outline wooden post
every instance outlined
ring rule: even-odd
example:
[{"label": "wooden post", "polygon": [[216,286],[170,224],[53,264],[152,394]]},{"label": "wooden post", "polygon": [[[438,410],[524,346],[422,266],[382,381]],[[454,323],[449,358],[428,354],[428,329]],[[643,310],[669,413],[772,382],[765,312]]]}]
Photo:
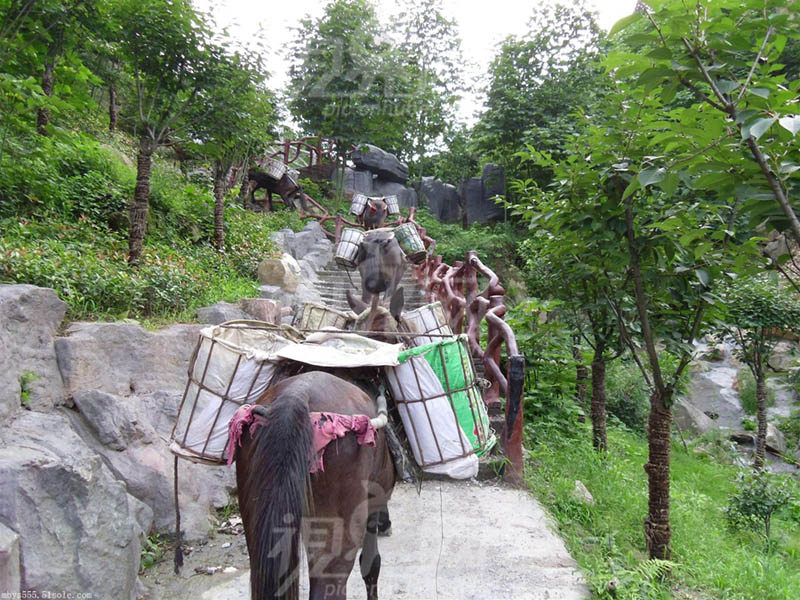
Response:
[{"label": "wooden post", "polygon": [[521,355],[513,355],[509,357],[508,378],[508,390],[506,406],[506,415],[505,428],[503,434],[503,443],[504,451],[510,462],[504,471],[504,478],[507,482],[520,486],[524,481],[524,474],[522,450],[523,424],[523,410],[524,406],[523,397],[525,374],[525,357]]}]

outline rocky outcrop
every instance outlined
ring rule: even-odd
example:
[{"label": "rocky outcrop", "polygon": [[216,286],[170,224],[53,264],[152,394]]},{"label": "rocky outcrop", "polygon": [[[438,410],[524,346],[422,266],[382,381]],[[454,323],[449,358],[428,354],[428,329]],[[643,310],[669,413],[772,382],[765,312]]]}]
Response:
[{"label": "rocky outcrop", "polygon": [[140,552],[140,531],[131,507],[125,483],[115,478],[99,456],[89,448],[73,430],[69,419],[62,413],[25,412],[0,434],[0,521],[18,534],[22,581],[21,589],[39,592],[59,590],[72,594],[88,594],[96,598],[134,599]]},{"label": "rocky outcrop", "polygon": [[687,432],[696,435],[702,434],[715,427],[714,421],[704,413],[685,399],[679,399],[675,404],[673,408],[673,417],[676,424],[681,432]]},{"label": "rocky outcrop", "polygon": [[251,317],[237,304],[222,301],[210,306],[198,308],[196,312],[197,320],[202,323],[217,325],[232,320],[238,320],[247,319]]},{"label": "rocky outcrop", "polygon": [[0,423],[4,422],[20,409],[21,404],[36,410],[47,410],[62,402],[65,396],[61,377],[55,358],[54,339],[67,310],[66,304],[59,299],[53,290],[29,285],[10,285],[0,284],[0,367]]},{"label": "rocky outcrop", "polygon": [[19,552],[19,538],[18,534],[0,523],[0,593],[4,592],[12,594],[18,594],[21,590],[20,559]]},{"label": "rocky outcrop", "polygon": [[265,259],[259,264],[258,271],[258,278],[261,283],[267,285],[275,285],[279,286],[288,292],[294,292],[300,280],[301,272],[300,266],[293,256],[285,252],[280,258],[269,258]]},{"label": "rocky outcrop", "polygon": [[374,196],[383,196],[396,195],[398,198],[398,203],[401,208],[417,207],[418,203],[417,193],[414,189],[395,182],[388,181],[380,179],[376,179],[374,183]]},{"label": "rocky outcrop", "polygon": [[461,200],[462,211],[465,211],[466,222],[469,224],[476,222],[485,222],[484,213],[484,197],[482,180],[479,178],[471,178],[462,182],[460,188],[459,193]]},{"label": "rocky outcrop", "polygon": [[371,171],[363,169],[353,169],[349,167],[345,167],[342,180],[342,174],[339,170],[334,170],[331,176],[332,179],[337,185],[341,183],[343,191],[350,192],[360,193],[368,195],[373,195],[373,182],[374,176]]},{"label": "rocky outcrop", "polygon": [[485,165],[481,178],[472,178],[464,181],[460,187],[461,203],[466,213],[467,223],[486,223],[504,220],[505,212],[503,206],[496,203],[494,197],[505,195],[505,179],[502,167],[490,163]]},{"label": "rocky outcrop", "polygon": [[458,222],[460,219],[460,198],[459,193],[455,186],[445,183],[432,177],[423,177],[419,189],[419,203],[424,206],[427,206],[429,210],[438,221],[443,223]]},{"label": "rocky outcrop", "polygon": [[407,165],[398,159],[395,155],[370,144],[364,144],[353,152],[351,159],[356,166],[361,169],[367,170],[378,175],[379,178],[389,181],[403,184],[408,180],[409,174],[409,170]]},{"label": "rocky outcrop", "polygon": [[174,325],[155,332],[148,331],[135,323],[93,323],[75,322],[68,327],[64,336],[56,339],[56,355],[67,393],[71,395],[82,391],[97,390],[120,396],[142,395],[165,391],[182,391],[185,384],[189,360],[198,336],[200,325]]},{"label": "rocky outcrop", "polygon": [[788,341],[780,341],[774,347],[769,357],[768,362],[769,367],[775,371],[782,372],[786,372],[796,366],[800,363],[800,350],[796,344]]},{"label": "rocky outcrop", "polygon": [[[484,199],[488,206],[493,206],[494,202],[493,198],[497,196],[505,196],[505,176],[503,167],[492,163],[488,163],[483,167],[481,179],[483,187]],[[501,210],[500,216],[503,215]]]}]

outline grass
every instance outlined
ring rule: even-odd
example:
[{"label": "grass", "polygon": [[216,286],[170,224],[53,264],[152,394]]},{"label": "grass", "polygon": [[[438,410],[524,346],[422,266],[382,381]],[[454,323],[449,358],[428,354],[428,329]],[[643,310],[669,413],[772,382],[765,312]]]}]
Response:
[{"label": "grass", "polygon": [[[553,515],[570,551],[579,563],[596,597],[621,599],[662,598],[784,600],[800,598],[800,526],[785,514],[773,521],[775,547],[770,554],[764,553],[762,539],[750,532],[733,533],[727,526],[723,511],[734,488],[737,469],[673,446],[671,499],[672,561],[669,578],[649,577],[660,570],[659,565],[648,562],[643,535],[643,520],[647,512],[647,477],[642,467],[647,459],[647,445],[644,439],[624,429],[609,428],[609,455],[600,457],[591,448],[589,429],[582,429],[573,437],[566,437],[555,430],[544,436],[539,426],[538,440],[545,440],[529,446],[528,484]],[[575,480],[583,481],[597,503],[589,506],[571,496]],[[613,596],[608,589],[613,580],[616,586]]]}]

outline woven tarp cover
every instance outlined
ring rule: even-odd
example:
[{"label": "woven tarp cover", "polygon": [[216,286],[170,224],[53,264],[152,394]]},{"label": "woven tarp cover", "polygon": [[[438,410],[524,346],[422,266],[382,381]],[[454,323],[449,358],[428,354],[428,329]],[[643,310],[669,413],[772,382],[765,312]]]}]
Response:
[{"label": "woven tarp cover", "polygon": [[349,333],[343,333],[337,329],[310,334],[302,344],[293,344],[284,346],[276,352],[276,357],[315,366],[348,368],[393,366],[398,364],[402,344],[390,344],[373,340],[357,334]]},{"label": "woven tarp cover", "polygon": [[496,444],[496,439],[490,428],[488,415],[484,404],[475,384],[475,379],[469,358],[465,335],[410,349],[400,354],[399,359],[402,363],[411,356],[423,356],[430,366],[446,391],[461,390],[452,392],[452,401],[458,422],[477,454],[481,456],[490,450]]}]

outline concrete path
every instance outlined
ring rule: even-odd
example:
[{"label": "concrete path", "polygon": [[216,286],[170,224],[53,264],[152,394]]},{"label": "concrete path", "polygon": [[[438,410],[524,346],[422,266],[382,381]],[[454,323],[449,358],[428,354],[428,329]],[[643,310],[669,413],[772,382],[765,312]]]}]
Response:
[{"label": "concrete path", "polygon": [[[528,600],[578,600],[591,597],[575,563],[567,552],[561,539],[550,530],[548,519],[540,505],[528,493],[484,482],[425,481],[420,496],[414,486],[403,484],[396,486],[390,506],[393,525],[393,536],[379,540],[382,562],[378,597],[402,600]],[[236,578],[209,589],[200,596],[201,600],[249,600],[249,572],[244,572]],[[357,565],[348,581],[348,598],[360,600],[365,598],[365,590]],[[307,576],[301,575],[301,598],[307,597]]]}]

